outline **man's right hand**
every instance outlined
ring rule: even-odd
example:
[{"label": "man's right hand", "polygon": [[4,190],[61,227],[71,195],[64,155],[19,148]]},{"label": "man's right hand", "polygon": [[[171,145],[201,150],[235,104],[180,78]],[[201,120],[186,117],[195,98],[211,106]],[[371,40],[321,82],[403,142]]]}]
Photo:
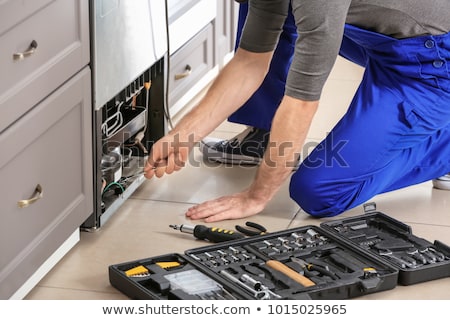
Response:
[{"label": "man's right hand", "polygon": [[156,142],[154,144],[148,157],[144,170],[144,175],[147,179],[151,179],[154,176],[160,178],[165,174],[170,174],[184,167],[189,155],[190,150],[193,144],[186,139],[183,139],[179,133],[175,134],[168,134]]}]

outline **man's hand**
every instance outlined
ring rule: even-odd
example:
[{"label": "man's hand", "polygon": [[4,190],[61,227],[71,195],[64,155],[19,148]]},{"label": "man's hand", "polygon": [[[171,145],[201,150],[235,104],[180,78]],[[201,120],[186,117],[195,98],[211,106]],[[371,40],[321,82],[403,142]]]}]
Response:
[{"label": "man's hand", "polygon": [[160,178],[165,174],[170,174],[181,169],[185,164],[188,158],[189,152],[193,145],[193,141],[189,141],[188,136],[184,137],[178,133],[176,134],[169,134],[159,140],[154,144],[148,157],[147,162],[144,168],[144,175],[148,180],[154,176]]},{"label": "man's hand", "polygon": [[238,219],[250,216],[255,215],[262,211],[266,205],[267,201],[261,199],[257,199],[251,196],[251,192],[245,191],[232,195],[221,197],[217,199],[205,202],[201,204],[191,207],[186,213],[186,217],[193,220],[197,220],[202,219],[206,222],[214,222],[231,219]]},{"label": "man's hand", "polygon": [[268,70],[273,52],[255,53],[239,48],[229,63],[224,67],[197,106],[184,116],[172,131],[153,145],[144,170],[145,177],[150,179],[154,176],[161,177],[165,174],[169,174],[179,170],[183,167],[194,144],[202,139],[212,131],[242,105],[255,91],[261,84]]}]

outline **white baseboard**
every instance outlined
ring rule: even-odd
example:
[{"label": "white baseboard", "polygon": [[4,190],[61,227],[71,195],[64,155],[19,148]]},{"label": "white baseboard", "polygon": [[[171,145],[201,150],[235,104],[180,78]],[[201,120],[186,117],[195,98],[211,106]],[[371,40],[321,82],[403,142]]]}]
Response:
[{"label": "white baseboard", "polygon": [[20,300],[24,298],[39,282],[79,241],[80,239],[80,232],[78,228],[44,263],[36,271],[10,298],[10,300]]}]

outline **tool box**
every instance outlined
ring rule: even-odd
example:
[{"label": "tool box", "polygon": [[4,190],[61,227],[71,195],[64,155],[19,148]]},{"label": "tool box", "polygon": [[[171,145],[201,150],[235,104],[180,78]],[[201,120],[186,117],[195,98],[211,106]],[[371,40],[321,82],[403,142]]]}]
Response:
[{"label": "tool box", "polygon": [[109,266],[109,278],[112,285],[132,299],[197,299],[208,300],[257,299],[261,300],[276,299],[314,300],[325,299],[347,299],[382,291],[394,289],[398,284],[407,285],[450,276],[450,248],[437,240],[433,243],[413,235],[410,227],[380,212],[371,212],[360,216],[325,222],[318,226],[306,226],[219,243],[188,250],[182,254],[175,253],[132,261]]},{"label": "tool box", "polygon": [[450,247],[436,239],[433,243],[425,239],[414,235],[411,227],[381,212],[369,212],[364,215],[335,221],[325,222],[321,224],[322,228],[335,234],[346,241],[364,250],[369,255],[375,256],[383,260],[387,263],[399,270],[399,276],[398,283],[402,285],[410,285],[422,282],[433,280],[450,276]]}]

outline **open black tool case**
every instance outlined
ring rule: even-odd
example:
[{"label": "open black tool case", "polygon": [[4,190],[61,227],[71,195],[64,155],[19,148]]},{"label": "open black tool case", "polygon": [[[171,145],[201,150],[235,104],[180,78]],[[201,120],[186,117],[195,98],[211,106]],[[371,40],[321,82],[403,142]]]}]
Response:
[{"label": "open black tool case", "polygon": [[109,266],[109,278],[112,285],[132,299],[202,299],[206,300],[221,299],[348,299],[376,292],[393,289],[399,284],[406,285],[450,276],[450,248],[439,241],[433,243],[413,235],[410,227],[380,212],[372,212],[360,216],[322,223],[320,227],[314,226],[305,226],[248,238],[224,242],[189,250],[182,254],[173,253]]}]

